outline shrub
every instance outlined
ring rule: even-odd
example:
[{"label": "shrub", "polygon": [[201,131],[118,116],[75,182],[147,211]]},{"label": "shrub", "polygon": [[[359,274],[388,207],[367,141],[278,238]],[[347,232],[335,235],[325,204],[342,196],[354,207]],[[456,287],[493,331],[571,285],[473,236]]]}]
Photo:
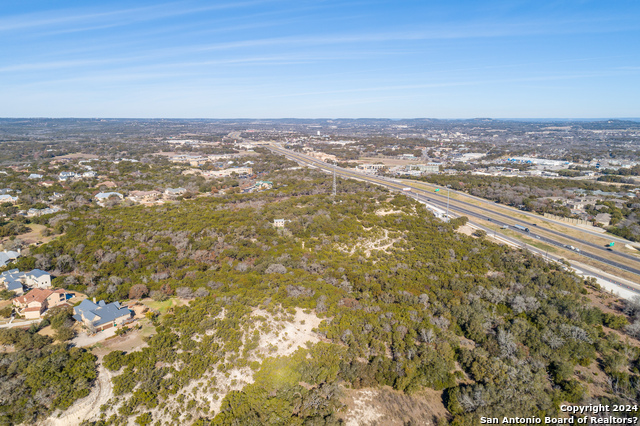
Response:
[{"label": "shrub", "polygon": [[149,290],[147,286],[143,284],[135,284],[137,285],[132,286],[129,292],[129,298],[132,299],[139,299],[144,297],[149,294]]}]

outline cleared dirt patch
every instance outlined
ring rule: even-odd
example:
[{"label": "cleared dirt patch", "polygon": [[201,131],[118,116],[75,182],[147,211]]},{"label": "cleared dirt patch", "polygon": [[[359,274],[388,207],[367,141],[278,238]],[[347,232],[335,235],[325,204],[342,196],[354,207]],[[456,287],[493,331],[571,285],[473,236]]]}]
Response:
[{"label": "cleared dirt patch", "polygon": [[53,338],[56,332],[52,327],[53,326],[48,326],[38,331],[38,333],[39,335],[46,336]]},{"label": "cleared dirt patch", "polygon": [[384,216],[392,214],[404,214],[406,213],[400,210],[390,210],[380,209],[375,212],[375,214],[378,216]]},{"label": "cleared dirt patch", "polygon": [[356,390],[346,390],[345,404],[349,407],[342,417],[347,426],[394,426],[417,425],[435,425],[438,418],[445,417],[449,414],[442,402],[442,392],[428,389],[410,396],[386,387],[379,389],[373,389],[369,388]]},{"label": "cleared dirt patch", "polygon": [[[61,235],[54,235],[45,237],[41,234],[47,228],[43,225],[37,224],[28,224],[27,226],[32,230],[24,234],[18,235],[16,238],[23,241],[27,244],[45,243],[49,242],[53,239],[58,237]],[[3,243],[9,240],[8,236],[7,238],[3,239]]]},{"label": "cleared dirt patch", "polygon": [[[316,343],[320,341],[319,336],[312,330],[317,328],[323,320],[317,317],[313,314],[305,314],[302,309],[297,309],[292,321],[286,321],[276,320],[272,315],[265,311],[261,310],[254,311],[253,316],[258,316],[266,318],[265,324],[271,331],[261,335],[259,344],[256,355],[261,357],[270,356],[289,356],[300,347],[304,346],[307,342]],[[276,348],[275,352],[270,350],[274,344]]]},{"label": "cleared dirt patch", "polygon": [[459,228],[455,231],[469,236],[473,236],[472,235],[475,230],[472,227],[468,225],[465,225]]},{"label": "cleared dirt patch", "polygon": [[[244,330],[244,336],[239,353],[242,353],[245,346],[256,334],[255,347],[244,356],[247,363],[260,362],[269,357],[288,356],[309,342],[314,343],[320,341],[320,336],[313,331],[323,321],[311,312],[305,313],[301,308],[289,313],[282,310],[273,314],[265,310],[256,309],[251,313],[252,319]],[[253,375],[254,371],[248,366],[221,370],[217,367],[222,363],[233,362],[225,358],[217,364],[211,365],[206,373],[199,379],[193,380],[177,393],[164,400],[162,405],[150,410],[155,421],[160,420],[168,424],[181,424],[172,417],[173,413],[185,413],[184,404],[177,399],[181,396],[187,400],[193,400],[197,402],[195,410],[200,409],[210,417],[219,412],[223,399],[230,391],[243,389],[246,385],[254,382]],[[133,331],[122,337],[114,337],[97,344],[92,352],[101,357],[114,350],[133,352],[146,346],[143,337],[156,331],[147,319],[140,320],[143,329]],[[155,309],[165,311],[182,302],[176,299],[163,302],[142,301]],[[117,412],[121,404],[117,401],[112,401],[113,405],[105,413],[107,417]],[[96,413],[90,412],[88,419],[95,418]],[[217,318],[224,318],[225,313],[224,309]],[[207,334],[213,334],[215,330],[208,330]],[[123,395],[123,401],[131,395]],[[193,338],[199,340],[198,335]]]},{"label": "cleared dirt patch", "polygon": [[373,235],[369,238],[360,238],[350,245],[337,244],[336,249],[353,256],[358,251],[362,251],[366,257],[369,257],[373,251],[381,251],[388,254],[390,249],[392,248],[395,243],[401,240],[401,238],[391,238],[387,229],[379,229],[370,233]]},{"label": "cleared dirt patch", "polygon": [[607,381],[607,374],[598,367],[597,362],[592,362],[589,367],[584,367],[576,364],[575,370],[576,374],[582,379],[582,384],[586,386],[590,395],[593,397],[606,396],[612,398],[611,389]]},{"label": "cleared dirt patch", "polygon": [[173,297],[163,301],[155,301],[150,298],[140,300],[140,304],[141,303],[158,312],[162,314],[175,307],[184,305],[188,305],[189,302],[186,300]]},{"label": "cleared dirt patch", "polygon": [[113,336],[97,344],[91,352],[100,357],[101,357],[113,351],[136,352],[149,345],[144,341],[144,337],[147,337],[155,333],[155,327],[148,324],[141,324],[143,329],[137,330],[133,330],[122,336]]}]

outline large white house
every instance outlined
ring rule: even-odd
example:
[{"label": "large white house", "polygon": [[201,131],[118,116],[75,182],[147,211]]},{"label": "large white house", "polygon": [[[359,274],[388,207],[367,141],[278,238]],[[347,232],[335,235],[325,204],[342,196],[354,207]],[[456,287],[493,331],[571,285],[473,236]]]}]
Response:
[{"label": "large white house", "polygon": [[37,269],[27,272],[21,272],[17,269],[10,270],[0,274],[0,285],[9,291],[13,291],[20,296],[24,293],[24,287],[45,289],[51,287],[51,275],[47,272]]},{"label": "large white house", "polygon": [[11,196],[10,194],[0,194],[0,204],[5,203],[9,203],[13,204],[17,203],[18,199],[18,197]]}]

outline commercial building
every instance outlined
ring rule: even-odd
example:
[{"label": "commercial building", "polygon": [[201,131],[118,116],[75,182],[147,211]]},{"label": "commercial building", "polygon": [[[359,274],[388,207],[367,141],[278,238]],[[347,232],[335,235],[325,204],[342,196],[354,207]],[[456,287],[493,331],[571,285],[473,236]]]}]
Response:
[{"label": "commercial building", "polygon": [[253,174],[252,167],[237,167],[233,168],[207,172],[207,177],[229,177],[234,174],[239,175],[249,175]]},{"label": "commercial building", "polygon": [[387,166],[383,164],[358,164],[360,165],[356,166],[356,170],[364,173],[373,174],[377,173],[387,168]]}]

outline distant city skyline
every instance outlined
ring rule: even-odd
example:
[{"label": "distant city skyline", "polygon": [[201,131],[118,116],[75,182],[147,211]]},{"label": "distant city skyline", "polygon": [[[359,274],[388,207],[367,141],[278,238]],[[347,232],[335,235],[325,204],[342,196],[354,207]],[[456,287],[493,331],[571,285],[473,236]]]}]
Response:
[{"label": "distant city skyline", "polygon": [[5,2],[0,11],[0,117],[221,118],[442,118],[577,119],[614,118],[638,120],[640,113],[640,57],[636,43],[640,38],[640,3],[633,1],[450,1],[294,1],[277,0],[149,2],[106,1],[95,4],[71,0],[52,2],[38,0],[27,2]]}]

